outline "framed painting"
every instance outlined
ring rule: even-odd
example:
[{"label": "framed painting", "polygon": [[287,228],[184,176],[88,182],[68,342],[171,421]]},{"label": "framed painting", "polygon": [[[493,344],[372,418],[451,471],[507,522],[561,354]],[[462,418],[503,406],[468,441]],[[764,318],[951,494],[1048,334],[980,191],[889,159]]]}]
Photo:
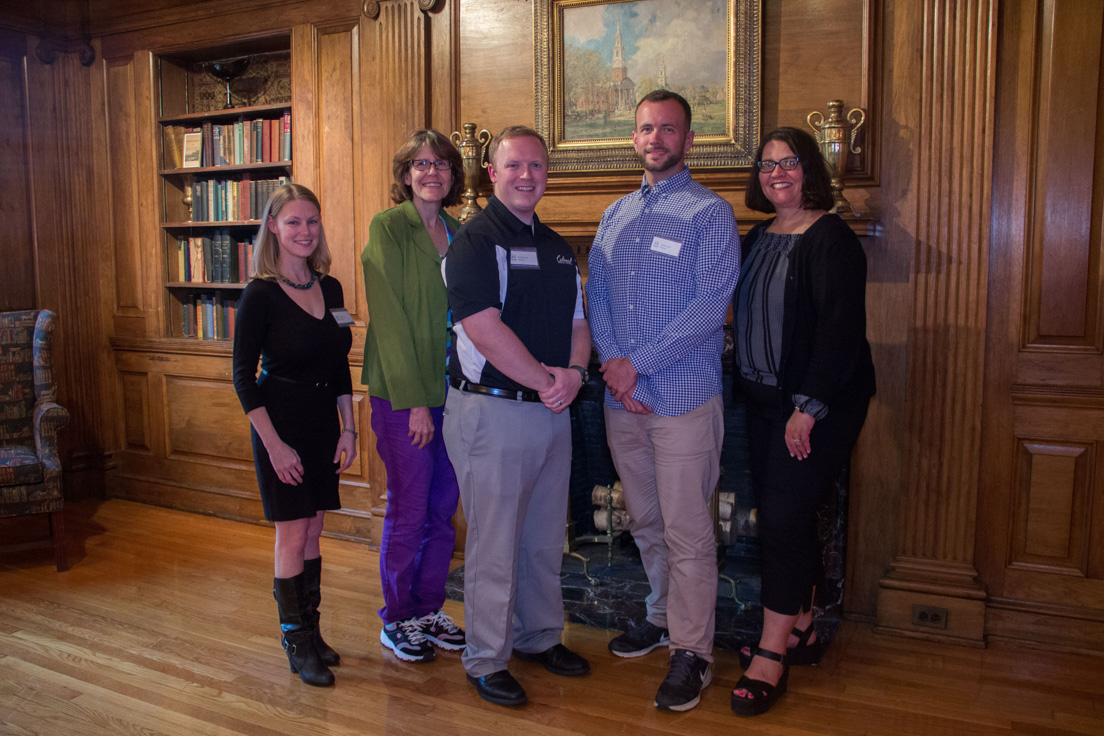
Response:
[{"label": "framed painting", "polygon": [[613,171],[640,168],[631,141],[637,101],[650,91],[664,87],[687,98],[693,110],[694,145],[685,160],[693,167],[751,167],[759,132],[761,55],[760,51],[760,0],[535,0],[535,125],[550,145],[550,170],[565,172]]}]

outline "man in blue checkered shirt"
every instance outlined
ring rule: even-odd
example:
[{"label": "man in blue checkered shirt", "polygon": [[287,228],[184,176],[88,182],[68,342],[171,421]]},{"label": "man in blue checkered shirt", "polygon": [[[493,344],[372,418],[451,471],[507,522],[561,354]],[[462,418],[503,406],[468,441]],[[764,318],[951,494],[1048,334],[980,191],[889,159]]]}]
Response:
[{"label": "man in blue checkered shirt", "polygon": [[645,168],[642,187],[615,202],[604,214],[590,253],[586,291],[591,330],[606,382],[605,415],[608,440],[651,589],[647,602],[647,617],[610,642],[611,652],[622,657],[640,656],[667,644],[670,654],[670,669],[655,698],[657,708],[681,712],[695,707],[710,680],[718,579],[710,499],[718,480],[723,432],[721,356],[724,322],[739,272],[739,238],[731,206],[715,193],[693,181],[683,159],[693,143],[690,105],[678,94],[660,89],[645,96],[637,108],[633,145]]}]

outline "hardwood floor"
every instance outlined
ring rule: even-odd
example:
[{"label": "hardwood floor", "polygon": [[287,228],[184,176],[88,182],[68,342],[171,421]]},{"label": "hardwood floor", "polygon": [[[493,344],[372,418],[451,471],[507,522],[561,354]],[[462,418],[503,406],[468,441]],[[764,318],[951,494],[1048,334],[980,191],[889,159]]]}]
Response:
[{"label": "hardwood floor", "polygon": [[[359,544],[323,539],[323,630],[343,656],[335,688],[311,689],[291,674],[278,643],[275,605],[271,596],[271,529],[115,500],[74,505],[68,509],[71,570],[56,574],[49,551],[0,555],[0,732],[3,736],[133,734],[527,734],[713,734],[742,732],[775,734],[1016,735],[1104,734],[1104,659],[996,646],[979,650],[878,636],[865,624],[846,622],[820,668],[795,668],[788,693],[769,714],[752,720],[738,719],[729,711],[729,692],[741,673],[733,653],[718,652],[714,680],[697,709],[684,714],[659,713],[651,704],[667,663],[659,652],[632,661],[613,658],[605,648],[614,633],[568,624],[564,641],[591,659],[591,676],[559,679],[534,664],[511,662],[511,669],[529,692],[530,705],[512,710],[481,701],[465,679],[458,655],[440,655],[432,665],[403,665],[378,644],[380,594],[377,553]],[[44,532],[45,520],[8,520],[0,525],[0,538]],[[462,621],[462,606],[449,602],[445,609]]]}]

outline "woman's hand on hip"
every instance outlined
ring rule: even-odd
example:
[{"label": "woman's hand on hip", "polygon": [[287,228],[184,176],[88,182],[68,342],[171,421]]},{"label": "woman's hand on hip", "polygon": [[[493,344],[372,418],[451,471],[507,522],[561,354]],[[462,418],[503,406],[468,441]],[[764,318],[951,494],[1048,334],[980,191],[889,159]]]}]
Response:
[{"label": "woman's hand on hip", "polygon": [[298,454],[293,448],[282,441],[277,441],[274,447],[268,450],[270,461],[280,481],[289,485],[297,485],[302,482],[304,470]]},{"label": "woman's hand on hip", "polygon": [[431,413],[428,407],[414,407],[410,409],[408,436],[412,438],[411,445],[417,445],[418,449],[422,449],[432,441],[434,434],[434,425]]},{"label": "woman's hand on hip", "polygon": [[806,414],[795,408],[790,418],[787,422],[785,432],[785,438],[787,449],[791,457],[801,460],[806,459],[811,452],[810,435],[816,420],[811,415]]}]

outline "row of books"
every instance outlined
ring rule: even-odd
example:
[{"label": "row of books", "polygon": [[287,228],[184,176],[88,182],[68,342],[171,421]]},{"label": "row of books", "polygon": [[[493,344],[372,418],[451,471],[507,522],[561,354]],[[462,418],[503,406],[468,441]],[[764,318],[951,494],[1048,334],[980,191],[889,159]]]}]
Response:
[{"label": "row of books", "polygon": [[211,179],[195,181],[192,188],[192,222],[217,222],[251,220],[259,219],[272,193],[281,186],[291,182],[290,177],[284,176],[272,179],[254,180],[248,175],[243,175],[240,179],[230,180],[219,180]]},{"label": "row of books", "polygon": [[229,299],[220,294],[199,294],[186,296],[182,301],[182,320],[181,327],[183,336],[193,338],[208,340],[225,340],[234,339],[237,303],[237,298]]},{"label": "row of books", "polygon": [[206,121],[197,127],[170,125],[163,126],[166,168],[186,168],[282,162],[291,160],[291,113],[289,109],[280,118],[241,120],[232,123],[220,124]]},{"label": "row of books", "polygon": [[254,238],[237,239],[227,230],[216,230],[209,236],[196,236],[179,239],[177,246],[177,266],[181,281],[196,283],[244,283],[248,281],[250,265],[253,256]]}]

